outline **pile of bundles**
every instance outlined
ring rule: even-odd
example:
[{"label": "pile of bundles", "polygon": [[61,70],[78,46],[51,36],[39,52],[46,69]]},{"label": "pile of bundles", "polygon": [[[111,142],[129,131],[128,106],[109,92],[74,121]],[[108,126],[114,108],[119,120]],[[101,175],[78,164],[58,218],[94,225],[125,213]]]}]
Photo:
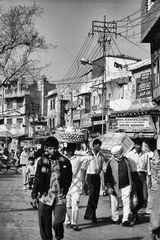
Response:
[{"label": "pile of bundles", "polygon": [[76,129],[73,127],[66,127],[68,128],[64,128],[58,129],[55,135],[59,142],[66,143],[78,143],[83,142],[85,141],[85,137],[84,133],[79,130],[80,129]]}]

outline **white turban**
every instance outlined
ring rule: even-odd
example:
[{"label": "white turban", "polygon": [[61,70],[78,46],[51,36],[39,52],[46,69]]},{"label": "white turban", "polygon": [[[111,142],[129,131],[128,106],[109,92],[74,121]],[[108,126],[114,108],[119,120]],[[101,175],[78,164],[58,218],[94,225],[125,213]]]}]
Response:
[{"label": "white turban", "polygon": [[123,152],[123,147],[121,145],[117,145],[115,146],[111,149],[111,153],[114,155],[116,155]]}]

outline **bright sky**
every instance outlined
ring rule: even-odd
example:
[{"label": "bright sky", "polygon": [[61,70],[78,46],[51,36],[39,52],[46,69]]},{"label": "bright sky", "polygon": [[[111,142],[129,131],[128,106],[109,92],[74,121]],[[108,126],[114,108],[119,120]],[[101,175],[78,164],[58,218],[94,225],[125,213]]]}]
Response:
[{"label": "bright sky", "polygon": [[[0,0],[0,3],[3,7],[7,7],[14,4],[19,4],[24,5],[36,3],[43,8],[43,15],[41,19],[39,19],[37,27],[38,27],[40,33],[45,36],[46,42],[54,46],[38,58],[43,62],[41,63],[50,63],[49,67],[45,70],[45,74],[49,80],[57,81],[63,79],[76,57],[84,42],[87,37],[88,33],[91,29],[93,20],[98,20],[103,21],[105,14],[106,16],[106,21],[110,21],[117,20],[124,18],[130,15],[141,8],[141,0],[72,0],[4,0]],[[140,44],[141,48],[137,47],[133,44],[128,45],[124,42],[119,45],[120,50],[127,55],[133,56],[138,58],[145,59],[150,57],[149,52],[149,44]],[[134,38],[131,40],[134,41]],[[144,50],[140,49],[143,48]]]}]

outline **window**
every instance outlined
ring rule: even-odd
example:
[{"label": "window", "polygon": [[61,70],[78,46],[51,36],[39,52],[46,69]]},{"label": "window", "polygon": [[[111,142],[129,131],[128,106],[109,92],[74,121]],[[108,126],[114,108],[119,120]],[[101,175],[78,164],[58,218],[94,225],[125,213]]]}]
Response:
[{"label": "window", "polygon": [[18,99],[17,102],[17,108],[22,108],[23,106],[23,99]]},{"label": "window", "polygon": [[16,124],[22,124],[23,122],[23,118],[17,118],[16,122],[18,123]]},{"label": "window", "polygon": [[8,125],[12,125],[12,118],[7,118],[7,123]]},{"label": "window", "polygon": [[55,108],[55,99],[51,99],[50,102],[50,110],[56,109]]},{"label": "window", "polygon": [[96,103],[96,98],[97,97],[93,96],[93,107]]},{"label": "window", "polygon": [[50,129],[54,129],[55,127],[55,119],[53,118],[54,119],[49,119],[49,121]]},{"label": "window", "polygon": [[7,103],[7,107],[8,109],[12,109],[12,106],[13,104],[11,100],[8,100]]}]

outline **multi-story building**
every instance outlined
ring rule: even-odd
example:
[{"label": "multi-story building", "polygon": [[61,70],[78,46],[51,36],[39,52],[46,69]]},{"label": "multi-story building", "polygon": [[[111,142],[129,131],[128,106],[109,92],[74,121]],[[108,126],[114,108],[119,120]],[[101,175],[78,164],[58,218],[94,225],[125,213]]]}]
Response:
[{"label": "multi-story building", "polygon": [[48,128],[51,132],[60,127],[66,126],[65,125],[65,107],[68,102],[68,100],[63,99],[63,95],[58,95],[58,92],[56,88],[48,92],[47,99],[48,99],[47,114],[47,122]]},{"label": "multi-story building", "polygon": [[[151,84],[152,98],[155,103],[159,106],[160,106],[160,1],[158,0],[143,0],[142,3],[142,10],[141,35],[141,42],[144,43],[150,43],[151,55],[151,72],[152,70],[151,79]],[[157,145],[160,150],[160,143],[159,145],[160,139],[160,117],[159,115],[156,127],[156,128],[158,136]]]},{"label": "multi-story building", "polygon": [[111,116],[115,121],[116,131],[121,132],[126,132],[129,137],[133,139],[138,137],[148,144],[153,151],[156,147],[157,137],[157,132],[156,128],[160,114],[158,107],[152,102],[151,79],[151,60],[143,60],[129,66],[131,73],[132,71],[132,76],[130,80],[131,84],[130,88],[131,98],[131,104],[129,108],[125,111],[124,110],[118,111],[113,111]]},{"label": "multi-story building", "polygon": [[47,113],[47,100],[46,96],[49,90],[56,87],[55,85],[48,82],[44,76],[40,80],[32,82],[28,82],[23,79],[19,79],[11,85],[5,86],[2,88],[1,101],[0,100],[1,106],[1,123],[7,126],[10,131],[12,132],[15,137],[21,136],[23,135],[32,136],[37,133],[44,132],[45,125],[47,125],[47,119],[46,121]]},{"label": "multi-story building", "polygon": [[110,111],[114,108],[114,110],[122,108],[125,109],[130,106],[131,103],[130,98],[127,94],[127,90],[130,83],[131,72],[128,70],[128,66],[133,63],[141,60],[135,58],[122,55],[122,56],[116,55],[118,56],[109,55],[104,58],[100,58],[92,62],[93,69],[92,74],[87,84],[83,85],[79,91],[78,96],[78,107],[73,113],[73,122],[81,128],[85,128],[89,129],[90,133],[94,134],[101,134],[112,129],[111,123],[113,125],[109,120]]}]

